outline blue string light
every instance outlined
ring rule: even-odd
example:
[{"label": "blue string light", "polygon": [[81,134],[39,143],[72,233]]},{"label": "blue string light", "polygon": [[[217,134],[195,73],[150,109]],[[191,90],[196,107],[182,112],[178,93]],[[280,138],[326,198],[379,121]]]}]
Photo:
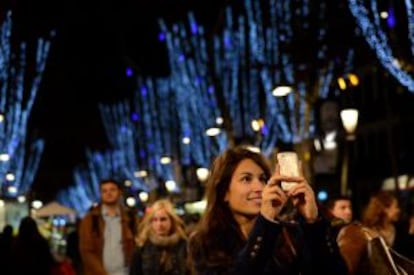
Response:
[{"label": "blue string light", "polygon": [[405,0],[406,9],[407,15],[408,27],[408,31],[409,39],[411,43],[411,53],[414,57],[414,8],[413,4],[411,0]]},{"label": "blue string light", "polygon": [[[29,86],[26,82],[26,57],[27,53],[25,43],[20,43],[17,50],[13,49],[11,41],[12,26],[11,11],[6,14],[5,20],[2,24],[0,30],[0,113],[2,116],[0,123],[0,154],[2,154],[2,159],[0,162],[0,195],[13,198],[22,195],[26,195],[29,191],[35,177],[44,147],[44,141],[41,139],[36,139],[27,146],[27,126],[30,115],[43,74],[50,47],[50,42],[40,37],[37,42],[37,50],[35,54],[34,74]],[[7,180],[6,175],[14,175],[14,179]],[[25,151],[29,148],[29,152]]]},{"label": "blue string light", "polygon": [[[208,166],[212,156],[225,148],[226,138],[221,137],[225,134],[220,134],[220,137],[212,138],[205,135],[206,129],[215,125],[215,119],[221,115],[214,93],[215,89],[210,74],[207,47],[207,43],[204,36],[204,30],[195,20],[194,16],[190,13],[188,18],[190,26],[198,25],[198,33],[190,32],[192,35],[185,31],[185,24],[176,25],[176,29],[169,30],[164,21],[160,21],[160,26],[163,32],[167,34],[166,44],[170,57],[171,77],[171,88],[174,92],[176,101],[175,102],[176,106],[180,106],[178,109],[178,115],[181,134],[178,136],[185,137],[189,137],[192,141],[188,144],[179,141],[180,151],[181,163],[187,165]],[[182,54],[187,57],[183,60],[177,60],[173,57]]]},{"label": "blue string light", "polygon": [[[317,68],[318,76],[317,89],[302,80],[297,80],[296,71],[309,69],[307,64],[295,64],[290,52],[281,51],[292,43],[294,34],[293,21],[300,17],[305,29],[310,22],[309,1],[305,0],[299,12],[293,12],[289,1],[271,0],[267,9],[263,9],[260,1],[244,0],[244,12],[238,14],[229,7],[225,9],[224,25],[222,31],[209,40],[205,36],[203,27],[196,20],[192,12],[188,16],[188,24],[177,23],[170,27],[162,20],[159,21],[160,31],[159,38],[167,48],[171,75],[166,79],[138,78],[138,88],[132,101],[120,103],[119,106],[101,106],[102,119],[112,148],[118,153],[112,153],[118,163],[100,164],[99,167],[124,167],[122,174],[130,176],[132,171],[142,168],[148,169],[154,178],[181,180],[175,173],[171,165],[161,165],[159,159],[165,154],[172,155],[181,166],[190,165],[208,167],[212,158],[226,148],[230,142],[226,132],[221,132],[217,137],[208,137],[205,133],[207,128],[218,125],[216,119],[222,117],[224,113],[229,114],[233,133],[238,139],[255,135],[249,123],[262,115],[265,123],[259,133],[262,136],[260,146],[265,155],[270,155],[278,141],[294,143],[313,136],[315,127],[313,113],[309,113],[307,95],[316,89],[316,96],[327,97],[333,78],[333,72],[342,70],[333,62],[325,62],[327,48],[325,44],[326,31],[324,24],[326,13],[325,4],[321,3],[318,19],[321,26],[316,38],[319,46],[316,54],[320,64],[326,64],[321,68]],[[295,84],[296,91],[285,98],[276,98],[270,92],[283,77],[291,84]],[[219,109],[218,100],[219,95],[224,98],[225,110]],[[264,110],[260,110],[259,99],[264,96]],[[134,182],[134,189],[143,187]],[[177,106],[177,112],[173,111],[172,106]]]},{"label": "blue string light", "polygon": [[[224,26],[222,32],[214,36],[210,45],[213,49],[211,58],[205,58],[209,55],[207,50],[208,42],[201,34],[191,31],[194,27],[201,28],[191,13],[189,17],[189,32],[187,32],[185,24],[174,24],[170,31],[164,21],[160,21],[161,32],[166,36],[165,42],[169,55],[173,87],[176,92],[178,106],[185,106],[185,102],[197,102],[200,92],[206,89],[211,96],[211,105],[203,98],[200,106],[204,106],[203,110],[216,110],[208,113],[219,113],[213,93],[221,93],[225,101],[227,112],[230,116],[233,134],[238,138],[255,135],[249,123],[260,116],[259,101],[259,93],[263,86],[266,92],[265,96],[266,114],[265,120],[266,129],[263,133],[261,145],[263,151],[270,152],[279,139],[285,142],[298,142],[312,135],[314,127],[305,122],[306,98],[306,90],[310,89],[305,82],[296,80],[295,71],[300,67],[306,69],[306,65],[294,64],[292,58],[288,52],[280,52],[280,46],[290,44],[294,35],[293,24],[294,16],[290,2],[278,0],[269,1],[269,5],[267,9],[269,21],[266,27],[263,20],[265,14],[259,1],[244,0],[244,14],[236,14],[229,6],[225,11]],[[296,103],[293,95],[283,99],[277,100],[269,93],[283,76],[290,83],[298,87],[300,102]],[[318,70],[320,72],[317,96],[328,97],[330,85],[333,80],[333,72],[338,69],[334,63],[327,63],[327,66]],[[326,13],[326,5],[321,3],[318,19],[321,26],[316,39],[320,45],[317,55],[318,59],[323,61],[326,57],[327,46],[323,44],[327,32],[324,24]],[[192,129],[192,135],[195,131],[194,126],[187,122],[190,116],[183,107],[179,114],[183,129]],[[309,1],[304,0],[298,16],[306,19],[309,15]],[[293,119],[297,110],[294,106],[299,106],[299,121]],[[312,124],[313,113],[307,115]],[[197,85],[192,84],[191,79],[197,79]],[[308,126],[306,132],[302,127]],[[212,117],[207,115],[206,120]]]},{"label": "blue string light", "polygon": [[[388,42],[387,36],[381,27],[378,16],[378,12],[375,0],[370,1],[370,8],[365,6],[365,1],[352,0],[348,0],[348,5],[369,46],[375,51],[377,57],[382,65],[404,86],[411,92],[414,92],[414,79],[409,73],[402,68],[393,54],[393,52]],[[412,24],[413,20],[412,18],[408,18],[408,22]],[[413,7],[408,4],[407,6],[407,10]],[[411,39],[412,46],[413,48],[413,40]],[[407,14],[411,12],[409,10]]]},{"label": "blue string light", "polygon": [[391,6],[388,11],[387,24],[390,29],[392,29],[396,27],[396,21],[394,9]]}]

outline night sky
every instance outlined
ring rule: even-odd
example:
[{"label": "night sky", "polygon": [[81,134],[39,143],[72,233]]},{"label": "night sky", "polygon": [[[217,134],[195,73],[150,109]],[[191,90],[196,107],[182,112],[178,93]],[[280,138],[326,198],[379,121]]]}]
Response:
[{"label": "night sky", "polygon": [[[74,167],[85,162],[85,149],[100,150],[108,148],[108,144],[98,110],[98,103],[111,103],[130,97],[136,85],[133,78],[127,78],[125,72],[126,67],[132,67],[135,74],[154,76],[168,76],[167,54],[163,44],[158,41],[158,18],[165,18],[169,23],[185,20],[188,10],[194,11],[198,21],[206,27],[206,33],[213,33],[220,23],[223,13],[223,7],[231,1],[211,0],[207,1],[195,0],[124,0],[95,0],[91,1],[79,0],[56,1],[52,0],[2,0],[0,4],[0,16],[4,16],[6,8],[13,9],[14,39],[21,41],[27,41],[29,45],[29,56],[37,36],[48,37],[52,30],[57,34],[51,39],[52,45],[43,80],[33,109],[29,127],[29,137],[41,137],[45,139],[46,146],[34,184],[34,190],[39,199],[51,200],[59,189],[72,183],[72,172]],[[344,11],[330,14],[330,27],[336,35],[330,38],[335,44],[335,50],[346,47],[348,42],[345,33],[353,30],[352,24],[344,20]],[[409,141],[414,135],[411,130],[411,135],[399,140],[406,163],[412,163],[414,148]],[[410,117],[413,98],[411,94],[398,100],[407,104],[402,110],[406,112],[406,117]],[[306,52],[303,41],[298,41],[296,53],[304,56]],[[365,51],[372,57],[364,43],[358,50]],[[414,123],[410,120],[406,129],[412,127]],[[334,6],[344,6],[342,1]]]},{"label": "night sky", "polygon": [[46,142],[45,149],[33,187],[36,196],[45,200],[51,200],[59,189],[72,183],[72,171],[75,166],[85,162],[85,149],[102,150],[108,147],[98,108],[98,103],[113,103],[131,96],[135,86],[134,78],[126,78],[125,67],[132,67],[135,74],[154,76],[164,76],[168,74],[167,57],[166,51],[162,43],[158,41],[158,18],[162,17],[169,22],[185,19],[188,10],[194,10],[202,23],[213,28],[220,9],[226,1],[194,1],[188,0],[170,1],[166,0],[136,1],[132,0],[122,1],[105,0],[101,1],[57,1],[49,0],[29,1],[9,0],[1,3],[0,10],[3,17],[7,8],[13,10],[13,33],[15,41],[26,41],[30,47],[28,55],[32,54],[37,37],[50,37],[50,33],[54,30],[55,36],[51,38],[52,45],[42,83],[38,92],[30,121],[29,137],[43,137]]}]

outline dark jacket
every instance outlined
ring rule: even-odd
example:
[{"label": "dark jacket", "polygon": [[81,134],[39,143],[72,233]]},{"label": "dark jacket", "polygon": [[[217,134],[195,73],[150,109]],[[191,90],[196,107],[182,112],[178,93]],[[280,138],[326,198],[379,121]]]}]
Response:
[{"label": "dark jacket", "polygon": [[[180,239],[178,242],[172,245],[164,246],[156,245],[148,239],[142,247],[137,247],[134,252],[130,269],[130,275],[183,275],[188,274],[187,261],[187,254],[186,250],[187,244],[186,240]],[[169,264],[168,262],[169,268],[164,267],[167,265],[161,263],[161,258],[168,258]]]},{"label": "dark jacket", "polygon": [[[92,209],[83,219],[82,219],[79,232],[79,247],[83,265],[83,270],[85,275],[91,274],[92,275],[103,275],[107,274],[104,268],[103,262],[104,230],[105,222],[101,213],[101,207],[100,205]],[[125,265],[129,266],[135,244],[134,243],[134,235],[130,226],[132,217],[125,210],[121,208],[121,215],[122,239],[125,261]]]},{"label": "dark jacket", "polygon": [[399,253],[413,261],[414,261],[414,236],[413,234],[409,234],[409,226],[408,222],[404,221],[396,224],[396,233],[394,242],[392,248],[398,252]]},{"label": "dark jacket", "polygon": [[[232,257],[234,260],[232,264],[210,267],[205,264],[201,251],[196,252],[190,251],[196,274],[208,275],[229,274],[276,274],[280,275],[295,274],[309,275],[318,274],[347,274],[346,266],[340,254],[335,241],[331,237],[329,233],[329,224],[326,220],[321,219],[313,224],[308,224],[300,221],[295,224],[287,225],[271,222],[259,215],[251,232],[246,242],[243,244],[241,249],[234,249]],[[294,248],[286,249],[286,235],[289,235],[289,241]],[[232,240],[228,240],[230,246],[237,247],[231,244]],[[194,248],[191,244],[189,248]]]},{"label": "dark jacket", "polygon": [[5,272],[2,268],[0,273],[5,275],[10,274],[27,274],[46,275],[53,274],[52,271],[57,264],[51,252],[50,247],[48,241],[44,237],[39,234],[32,237],[27,238],[23,238],[17,237],[12,249],[11,256],[11,272],[9,273]]}]

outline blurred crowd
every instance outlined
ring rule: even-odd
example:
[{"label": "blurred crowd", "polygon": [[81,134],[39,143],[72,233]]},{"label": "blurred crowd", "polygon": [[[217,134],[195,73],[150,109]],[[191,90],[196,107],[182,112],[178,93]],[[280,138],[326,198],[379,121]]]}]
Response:
[{"label": "blurred crowd", "polygon": [[[379,191],[368,198],[363,212],[355,220],[351,198],[344,196],[333,196],[324,204],[317,202],[312,187],[302,175],[296,176],[281,175],[278,166],[274,172],[261,154],[237,147],[229,149],[215,159],[211,167],[205,190],[206,208],[201,216],[182,217],[178,215],[172,202],[167,198],[162,198],[150,204],[141,218],[122,205],[122,186],[114,179],[105,179],[100,182],[101,201],[86,214],[66,238],[66,248],[63,256],[52,253],[48,240],[40,233],[35,219],[28,217],[22,218],[16,235],[10,225],[5,226],[0,236],[0,274],[104,275],[243,274],[414,274],[414,216],[401,210],[398,194],[386,191]],[[288,189],[282,189],[281,181],[295,183]]]}]

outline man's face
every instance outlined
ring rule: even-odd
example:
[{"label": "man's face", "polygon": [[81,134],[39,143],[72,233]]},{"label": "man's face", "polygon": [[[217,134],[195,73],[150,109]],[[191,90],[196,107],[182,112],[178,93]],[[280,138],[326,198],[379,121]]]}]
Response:
[{"label": "man's face", "polygon": [[115,183],[109,182],[106,183],[102,184],[100,188],[101,192],[101,198],[102,204],[107,205],[113,205],[118,203],[120,198],[121,198],[121,190]]},{"label": "man's face", "polygon": [[351,222],[353,217],[352,206],[350,201],[348,200],[337,200],[335,203],[335,204],[331,211],[334,216],[343,220],[347,223]]}]

